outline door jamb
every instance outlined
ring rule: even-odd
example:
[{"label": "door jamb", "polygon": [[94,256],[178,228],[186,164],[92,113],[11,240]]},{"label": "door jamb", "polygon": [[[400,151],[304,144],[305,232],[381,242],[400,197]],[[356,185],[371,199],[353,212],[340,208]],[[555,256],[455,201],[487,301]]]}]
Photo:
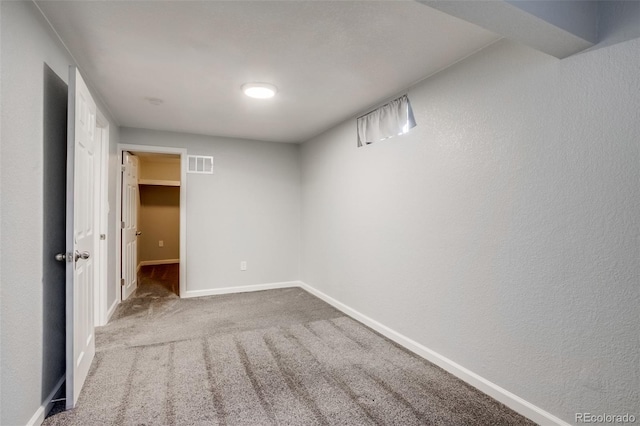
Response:
[{"label": "door jamb", "polygon": [[[94,307],[94,326],[101,326],[106,324],[108,320],[107,294],[108,292],[108,249],[108,217],[109,210],[108,191],[108,176],[109,158],[108,154],[109,138],[109,122],[98,109],[96,116],[96,129],[100,134],[99,158],[98,187],[99,198],[97,212],[97,225],[98,234],[96,243],[97,263],[95,280]],[[100,239],[100,235],[105,235],[105,240]]]},{"label": "door jamb", "polygon": [[187,182],[187,150],[183,148],[168,147],[160,146],[125,144],[120,143],[117,145],[116,212],[115,234],[116,240],[116,299],[119,304],[122,300],[121,281],[121,265],[122,247],[121,228],[122,214],[121,210],[122,206],[122,175],[121,168],[123,151],[146,152],[152,153],[175,154],[180,156],[181,173],[180,196],[180,235],[179,286],[180,297],[184,298],[187,292],[186,256],[186,204]]}]

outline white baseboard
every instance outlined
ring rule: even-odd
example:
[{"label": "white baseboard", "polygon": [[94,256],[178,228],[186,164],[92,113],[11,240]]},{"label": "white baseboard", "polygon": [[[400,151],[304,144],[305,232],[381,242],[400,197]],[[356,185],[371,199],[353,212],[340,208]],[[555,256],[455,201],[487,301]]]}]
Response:
[{"label": "white baseboard", "polygon": [[116,297],[116,298],[111,306],[107,311],[106,320],[105,324],[107,324],[115,311],[117,307],[120,302],[118,299],[118,297]]},{"label": "white baseboard", "polygon": [[52,401],[56,395],[57,395],[65,381],[65,374],[59,380],[54,387],[52,391],[47,397],[43,403],[36,411],[30,420],[25,424],[28,426],[40,426],[53,407],[53,403]]},{"label": "white baseboard", "polygon": [[180,259],[162,259],[160,260],[156,260],[140,261],[138,264],[138,271],[142,266],[157,265],[172,264],[176,263],[180,263]]},{"label": "white baseboard", "polygon": [[261,284],[222,288],[201,290],[188,290],[183,294],[180,295],[181,298],[186,298],[207,296],[237,293],[260,291],[267,290],[284,288],[299,287],[301,286],[301,282],[297,281],[290,281],[288,282],[281,282]]},{"label": "white baseboard", "polygon": [[299,282],[301,287],[351,317],[366,325],[412,352],[440,367],[515,411],[539,424],[544,426],[548,425],[571,426],[566,422],[497,385],[434,351],[380,323],[325,294],[303,282]]}]

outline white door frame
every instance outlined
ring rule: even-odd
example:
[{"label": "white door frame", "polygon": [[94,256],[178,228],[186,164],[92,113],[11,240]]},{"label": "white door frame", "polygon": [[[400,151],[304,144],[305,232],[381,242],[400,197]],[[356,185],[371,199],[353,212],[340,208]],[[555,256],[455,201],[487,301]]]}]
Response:
[{"label": "white door frame", "polygon": [[95,181],[98,176],[96,130],[97,107],[89,90],[75,66],[69,66],[69,74],[67,152],[67,178],[66,253],[63,258],[66,264],[66,409],[74,408],[89,371],[95,355],[95,316],[93,312],[95,304],[95,267],[97,263],[95,256],[96,242],[98,229],[96,209],[99,203],[98,194],[95,193]]},{"label": "white door frame", "polygon": [[180,198],[180,256],[179,263],[180,297],[186,297],[187,288],[186,259],[187,259],[186,248],[186,204],[187,182],[187,150],[182,148],[143,145],[121,144],[117,144],[117,154],[118,162],[117,166],[116,203],[116,268],[116,288],[117,300],[121,301],[121,259],[122,253],[121,228],[122,202],[121,198],[122,194],[122,177],[121,168],[123,151],[141,152],[171,154],[175,154],[180,156],[181,173]]},{"label": "white door frame", "polygon": [[141,206],[140,189],[139,185],[140,177],[140,164],[139,157],[127,151],[123,151],[121,165],[122,171],[121,222],[122,220],[121,233],[121,248],[122,252],[121,265],[122,269],[121,284],[121,297],[122,301],[126,300],[136,291],[138,283],[137,275],[139,267],[138,259],[139,237],[139,219]]},{"label": "white door frame", "polygon": [[108,308],[107,304],[108,282],[108,216],[109,212],[108,193],[108,172],[109,158],[108,154],[109,136],[109,122],[99,110],[97,111],[96,132],[98,139],[98,147],[97,151],[99,168],[97,175],[95,191],[99,194],[99,200],[96,212],[96,222],[98,225],[98,239],[96,243],[96,254],[97,264],[95,270],[95,303],[94,310],[96,327],[104,325],[108,322]]}]

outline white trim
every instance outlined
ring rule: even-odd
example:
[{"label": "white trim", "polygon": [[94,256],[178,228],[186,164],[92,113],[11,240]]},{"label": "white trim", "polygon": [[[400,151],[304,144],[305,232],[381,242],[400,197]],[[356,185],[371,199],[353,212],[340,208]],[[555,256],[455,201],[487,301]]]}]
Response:
[{"label": "white trim", "polygon": [[285,288],[300,287],[302,283],[298,281],[290,281],[288,282],[281,282],[250,285],[234,287],[228,287],[212,289],[187,291],[185,294],[181,294],[181,297],[186,298],[228,294],[250,292]]},{"label": "white trim", "polygon": [[117,296],[113,303],[106,313],[106,318],[105,325],[109,322],[118,305],[121,303]]},{"label": "white trim", "polygon": [[171,186],[176,187],[181,186],[181,182],[179,181],[168,180],[148,179],[139,179],[138,182],[139,185],[165,186]]},{"label": "white trim", "polygon": [[97,130],[100,135],[100,147],[99,145],[100,157],[98,183],[99,204],[96,212],[97,220],[98,239],[96,243],[97,258],[99,262],[95,272],[96,274],[94,300],[94,326],[101,326],[106,324],[108,320],[107,315],[108,273],[108,239],[103,240],[99,239],[99,235],[103,234],[108,237],[108,214],[109,210],[108,189],[109,158],[108,154],[109,136],[109,123],[99,109],[97,111]]},{"label": "white trim", "polygon": [[120,170],[122,162],[122,152],[126,151],[177,154],[180,156],[181,177],[180,196],[180,254],[179,267],[180,297],[185,297],[187,290],[187,267],[186,263],[187,255],[186,247],[187,229],[187,214],[186,210],[187,202],[186,198],[187,190],[187,149],[181,148],[144,145],[119,144],[117,146],[117,156],[116,201],[115,228],[116,232],[116,300],[121,301],[121,287],[120,283],[121,275],[121,208],[122,174]]},{"label": "white trim", "polygon": [[438,353],[403,335],[323,293],[303,282],[299,282],[301,287],[356,320],[366,325],[412,352],[440,367],[486,394],[504,404],[515,411],[541,425],[551,425],[570,426],[569,424],[555,416],[471,371]]},{"label": "white trim", "polygon": [[121,256],[122,249],[121,245],[122,235],[122,226],[121,228],[122,218],[122,150],[119,143],[117,147],[116,168],[114,171],[116,174],[116,201],[115,222],[114,227],[115,233],[114,237],[116,241],[115,246],[115,262],[116,266],[115,283],[115,300],[121,303],[122,299],[121,278],[122,280]]},{"label": "white trim", "polygon": [[53,403],[52,401],[61,389],[65,381],[65,374],[58,380],[51,393],[47,396],[45,400],[26,424],[28,426],[40,426],[53,407]]},{"label": "white trim", "polygon": [[171,264],[180,263],[180,259],[160,259],[162,260],[157,260],[139,261],[138,265],[138,269],[143,266]]}]

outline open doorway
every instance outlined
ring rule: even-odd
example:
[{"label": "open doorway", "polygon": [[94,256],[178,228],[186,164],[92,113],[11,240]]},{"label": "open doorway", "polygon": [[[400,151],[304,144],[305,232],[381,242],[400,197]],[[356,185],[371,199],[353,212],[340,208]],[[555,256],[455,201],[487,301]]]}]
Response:
[{"label": "open doorway", "polygon": [[184,165],[186,154],[183,149],[140,146],[120,145],[119,150],[122,171],[119,184],[119,196],[120,228],[118,246],[119,267],[118,272],[120,279],[118,291],[121,301],[127,300],[139,289],[146,291],[158,291],[159,287],[179,297],[186,289],[185,277],[186,217],[186,173]]},{"label": "open doorway", "polygon": [[180,193],[181,179],[180,156],[176,154],[151,153],[135,151],[131,153],[138,158],[138,183],[137,236],[137,277],[139,286],[150,285],[160,286],[179,297],[180,223]]}]

